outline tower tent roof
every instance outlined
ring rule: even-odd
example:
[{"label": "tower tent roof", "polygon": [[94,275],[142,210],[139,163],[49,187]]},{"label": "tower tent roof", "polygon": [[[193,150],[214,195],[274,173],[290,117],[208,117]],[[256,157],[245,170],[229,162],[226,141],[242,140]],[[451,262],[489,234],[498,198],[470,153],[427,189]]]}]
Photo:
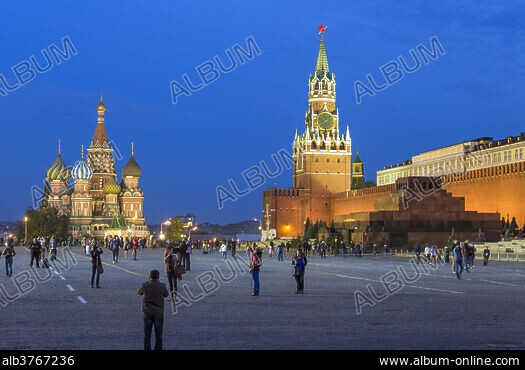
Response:
[{"label": "tower tent roof", "polygon": [[354,163],[362,163],[358,153],[357,151],[354,161]]},{"label": "tower tent roof", "polygon": [[320,48],[319,49],[316,67],[315,75],[319,77],[320,76],[322,77],[325,73],[328,74],[329,72],[329,68],[325,49],[324,40],[323,36],[321,36]]}]

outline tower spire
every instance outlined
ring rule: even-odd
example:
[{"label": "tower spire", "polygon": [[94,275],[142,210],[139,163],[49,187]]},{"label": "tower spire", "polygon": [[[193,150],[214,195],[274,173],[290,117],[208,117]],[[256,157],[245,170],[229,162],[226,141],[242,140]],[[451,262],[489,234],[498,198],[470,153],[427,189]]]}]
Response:
[{"label": "tower spire", "polygon": [[329,68],[325,49],[324,40],[324,34],[326,26],[322,26],[318,28],[321,35],[321,40],[318,55],[316,67],[316,75],[321,75],[328,74],[329,72]]}]

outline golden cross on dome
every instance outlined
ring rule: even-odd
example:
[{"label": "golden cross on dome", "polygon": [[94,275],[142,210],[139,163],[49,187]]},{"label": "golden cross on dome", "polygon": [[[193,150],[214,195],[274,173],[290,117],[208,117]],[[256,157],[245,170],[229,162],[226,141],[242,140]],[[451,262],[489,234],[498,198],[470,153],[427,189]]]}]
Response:
[{"label": "golden cross on dome", "polygon": [[58,153],[60,156],[61,152],[61,141],[59,138],[58,143]]},{"label": "golden cross on dome", "polygon": [[83,152],[84,148],[83,144],[81,145],[82,149],[81,153],[81,157],[83,160]]},{"label": "golden cross on dome", "polygon": [[325,32],[325,28],[326,30],[327,26],[323,26],[321,23],[321,26],[317,28],[319,30],[319,34],[324,34]]},{"label": "golden cross on dome", "polygon": [[132,140],[131,144],[132,148],[131,152],[131,156],[135,155],[134,154],[134,144]]}]

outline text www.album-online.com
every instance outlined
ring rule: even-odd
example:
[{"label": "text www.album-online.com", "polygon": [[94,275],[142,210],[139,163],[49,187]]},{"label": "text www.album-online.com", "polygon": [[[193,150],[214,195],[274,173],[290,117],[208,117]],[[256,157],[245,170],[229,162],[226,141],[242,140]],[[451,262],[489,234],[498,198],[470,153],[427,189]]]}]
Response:
[{"label": "text www.album-online.com", "polygon": [[411,358],[403,357],[391,357],[379,358],[379,364],[389,366],[430,366],[443,365],[441,366],[458,365],[493,366],[493,365],[500,366],[519,366],[519,358],[508,357],[506,358],[499,358],[479,357],[475,356],[451,358],[443,357],[433,357],[422,356]]}]

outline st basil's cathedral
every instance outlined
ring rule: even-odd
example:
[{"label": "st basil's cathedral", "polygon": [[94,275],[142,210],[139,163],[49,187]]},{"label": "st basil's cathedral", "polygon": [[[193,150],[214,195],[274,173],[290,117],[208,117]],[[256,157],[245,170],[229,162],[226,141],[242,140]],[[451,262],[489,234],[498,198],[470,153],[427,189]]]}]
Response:
[{"label": "st basil's cathedral", "polygon": [[41,208],[50,207],[55,208],[59,215],[66,215],[70,217],[70,225],[73,238],[78,238],[88,236],[92,237],[103,238],[108,235],[131,236],[148,239],[150,234],[144,218],[143,209],[144,194],[139,185],[139,179],[141,175],[141,169],[134,157],[132,142],[131,157],[123,168],[121,181],[119,185],[114,164],[113,149],[106,133],[104,118],[106,107],[101,100],[97,107],[98,119],[94,135],[87,152],[87,157],[84,161],[84,152],[82,146],[82,157],[70,170],[62,160],[60,144],[57,158],[46,174],[45,188],[41,203]]}]

